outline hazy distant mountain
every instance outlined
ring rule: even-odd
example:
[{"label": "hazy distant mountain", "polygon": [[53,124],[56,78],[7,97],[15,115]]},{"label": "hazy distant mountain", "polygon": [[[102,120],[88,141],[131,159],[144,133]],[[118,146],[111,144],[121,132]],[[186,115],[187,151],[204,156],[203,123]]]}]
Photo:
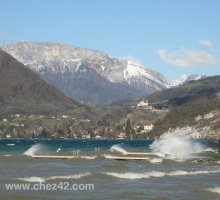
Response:
[{"label": "hazy distant mountain", "polygon": [[[10,55],[0,49],[0,115],[2,116],[6,114],[8,115],[13,113],[36,114],[50,114],[67,111],[69,109],[73,115],[75,110],[83,106],[77,102],[67,97],[62,93],[54,87],[50,85],[39,77],[36,73],[31,70],[26,66],[25,66]],[[75,111],[76,115],[80,114],[79,110]]]},{"label": "hazy distant mountain", "polygon": [[163,75],[129,59],[124,59],[112,58],[102,52],[86,49],[73,47],[52,42],[38,43],[20,42],[18,43],[1,46],[5,51],[12,55],[21,62],[35,71],[45,80],[59,89],[68,96],[84,102],[103,104],[107,104],[118,100],[135,97],[141,97],[163,89],[169,87]]},{"label": "hazy distant mountain", "polygon": [[202,78],[204,78],[207,76],[203,76],[196,74],[189,75],[183,74],[185,75],[182,75],[179,79],[171,81],[170,86],[171,87],[177,87],[186,83],[193,80],[198,80]]}]

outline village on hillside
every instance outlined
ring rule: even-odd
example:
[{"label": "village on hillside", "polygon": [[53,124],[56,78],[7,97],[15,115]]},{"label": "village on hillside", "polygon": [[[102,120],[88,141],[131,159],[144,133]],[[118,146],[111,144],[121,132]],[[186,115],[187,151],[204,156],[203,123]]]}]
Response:
[{"label": "village on hillside", "polygon": [[151,120],[147,119],[147,115],[154,113],[160,113],[161,110],[156,109],[149,104],[147,100],[141,100],[134,106],[132,106],[132,109],[137,112],[145,113],[143,119],[133,120],[128,117],[124,118],[124,120],[121,125],[99,124],[100,123],[95,124],[89,119],[82,119],[76,118],[66,115],[53,116],[43,115],[28,115],[16,114],[11,116],[7,118],[2,118],[0,121],[0,137],[5,138],[49,138],[60,139],[67,138],[90,139],[108,139],[112,138],[116,139],[135,138],[143,138],[148,137],[148,133],[154,128],[153,122]]}]

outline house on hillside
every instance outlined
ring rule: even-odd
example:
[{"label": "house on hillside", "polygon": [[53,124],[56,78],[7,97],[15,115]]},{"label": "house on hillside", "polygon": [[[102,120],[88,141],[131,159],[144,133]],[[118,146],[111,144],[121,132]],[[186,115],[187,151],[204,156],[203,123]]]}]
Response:
[{"label": "house on hillside", "polygon": [[142,131],[147,132],[148,132],[152,130],[153,128],[153,124],[149,121],[145,121],[143,125],[143,129],[145,129]]},{"label": "house on hillside", "polygon": [[120,132],[118,135],[118,139],[124,139],[126,136],[127,135],[123,132]]},{"label": "house on hillside", "polygon": [[137,107],[147,107],[148,105],[148,100],[144,100],[140,101],[137,105]]}]

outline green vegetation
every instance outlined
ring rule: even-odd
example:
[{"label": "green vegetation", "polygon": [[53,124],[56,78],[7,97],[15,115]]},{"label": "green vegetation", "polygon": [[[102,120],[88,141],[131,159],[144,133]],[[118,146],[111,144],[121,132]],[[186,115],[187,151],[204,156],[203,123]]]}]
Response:
[{"label": "green vegetation", "polygon": [[151,131],[150,135],[153,136],[158,136],[169,130],[170,128],[174,129],[179,127],[190,126],[196,124],[195,118],[200,115],[203,116],[203,115],[215,110],[220,110],[220,101],[219,99],[216,99],[212,100],[206,100],[195,102],[194,102],[177,107],[173,109],[162,119],[158,120],[155,124],[155,128]]},{"label": "green vegetation", "polygon": [[166,107],[174,107],[178,106],[195,101],[207,99],[211,99],[216,98],[216,96],[220,91],[220,76],[214,76],[195,81],[191,81],[188,83],[176,88],[172,88],[158,92],[157,92],[153,94],[148,98],[151,103],[155,103],[160,102],[158,103],[159,105],[157,106],[160,106],[161,102],[168,101],[165,103],[161,103]]}]

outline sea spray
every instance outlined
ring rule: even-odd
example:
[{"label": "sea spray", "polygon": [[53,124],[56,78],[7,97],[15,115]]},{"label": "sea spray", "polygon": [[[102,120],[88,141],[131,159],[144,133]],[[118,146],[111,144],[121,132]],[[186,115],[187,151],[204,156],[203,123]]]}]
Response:
[{"label": "sea spray", "polygon": [[160,156],[164,156],[170,159],[175,159],[184,160],[189,159],[194,157],[193,153],[194,154],[203,152],[204,148],[202,145],[197,142],[192,140],[189,136],[182,132],[172,132],[174,133],[165,134],[151,144],[150,147],[152,151],[160,155]]},{"label": "sea spray", "polygon": [[114,145],[109,149],[112,151],[120,152],[121,153],[125,155],[127,154],[127,151],[124,149],[118,144]]},{"label": "sea spray", "polygon": [[41,152],[45,150],[45,146],[41,144],[36,144],[34,145],[28,149],[28,150],[24,152],[24,155],[31,156],[37,155],[36,154]]}]

